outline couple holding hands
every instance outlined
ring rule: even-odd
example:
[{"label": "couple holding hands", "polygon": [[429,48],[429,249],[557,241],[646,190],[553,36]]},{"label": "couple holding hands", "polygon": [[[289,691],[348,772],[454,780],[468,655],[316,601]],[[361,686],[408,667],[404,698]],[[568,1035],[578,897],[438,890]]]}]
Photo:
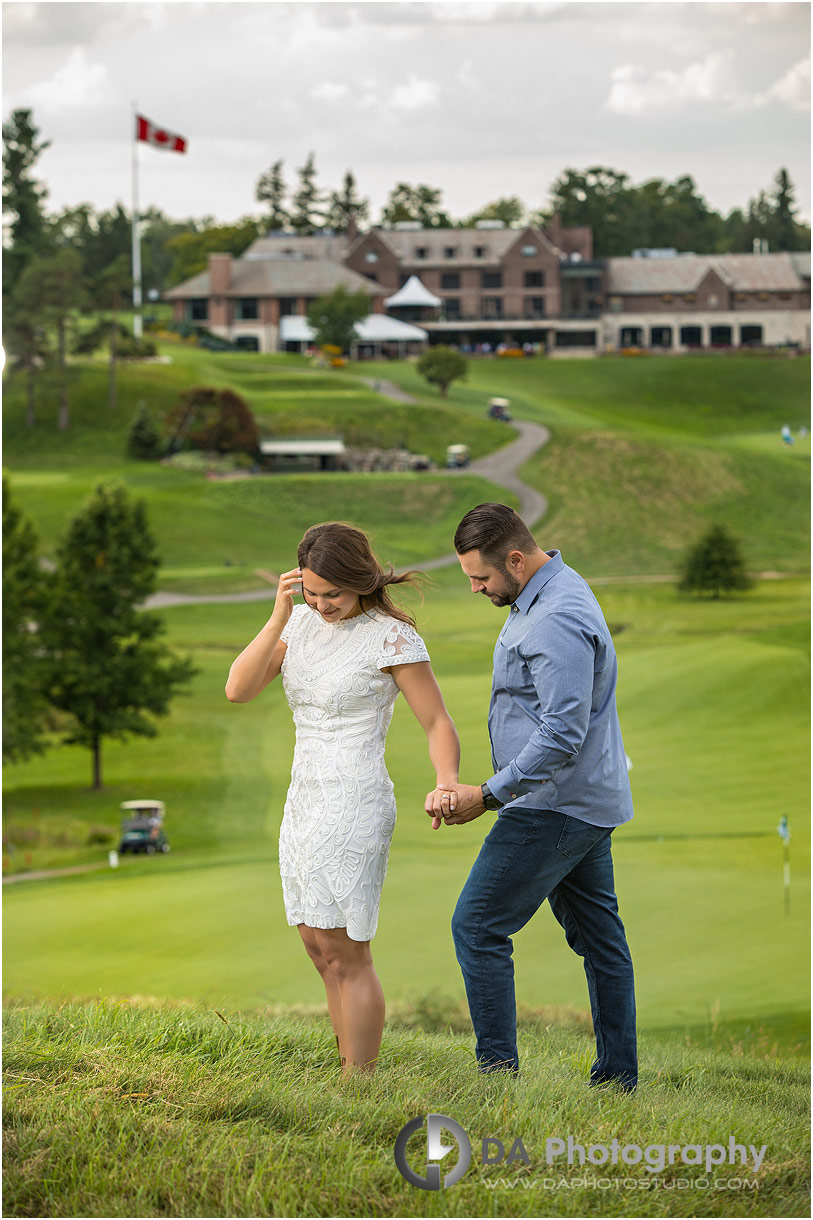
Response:
[{"label": "couple holding hands", "polygon": [[412,618],[391,600],[389,586],[412,581],[415,574],[382,570],[363,532],[341,523],[318,524],[306,532],[297,551],[298,568],[281,575],[272,616],[231,667],[225,693],[232,702],[249,702],[279,675],[297,727],[293,766],[280,833],[279,858],[286,914],[322,979],[344,1072],[375,1069],[386,1007],[370,951],[396,816],[393,788],[383,760],[386,735],[400,690],[425,732],[437,782],[424,805],[435,829],[463,825],[492,810],[497,813],[457,903],[451,926],[477,1041],[476,1056],[480,1072],[519,1071],[511,936],[528,922],[547,898],[571,948],[584,959],[597,1051],[589,1083],[615,1082],[627,1091],[638,1084],[633,969],[615,894],[611,849],[612,830],[634,816],[616,705],[616,656],[602,612],[587,584],[555,551],[542,551],[516,511],[492,502],[468,511],[455,532],[454,550],[473,591],[510,610],[495,645],[489,723],[493,762],[473,785],[458,782],[459,741]]}]

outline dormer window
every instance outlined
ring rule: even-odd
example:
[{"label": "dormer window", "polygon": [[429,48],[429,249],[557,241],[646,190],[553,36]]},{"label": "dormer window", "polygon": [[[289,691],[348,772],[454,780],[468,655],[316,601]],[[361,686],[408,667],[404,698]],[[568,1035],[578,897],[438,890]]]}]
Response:
[{"label": "dormer window", "polygon": [[416,258],[421,259],[426,259],[428,255],[428,248],[424,246],[416,247]]},{"label": "dormer window", "polygon": [[477,258],[481,258],[485,257],[486,251],[485,247],[481,246],[474,246],[474,256]]},{"label": "dormer window", "polygon": [[456,247],[452,246],[444,247],[444,257],[447,259],[452,259],[456,257],[457,251]]}]

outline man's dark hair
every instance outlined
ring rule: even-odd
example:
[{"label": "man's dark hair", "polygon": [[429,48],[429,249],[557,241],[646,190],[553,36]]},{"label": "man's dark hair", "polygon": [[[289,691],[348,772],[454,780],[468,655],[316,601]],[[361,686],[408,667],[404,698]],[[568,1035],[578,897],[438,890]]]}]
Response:
[{"label": "man's dark hair", "polygon": [[510,507],[497,503],[484,503],[469,511],[460,522],[454,537],[455,550],[459,555],[478,549],[484,561],[491,566],[503,569],[509,551],[519,550],[526,554],[530,554],[537,550],[537,544],[521,517]]}]

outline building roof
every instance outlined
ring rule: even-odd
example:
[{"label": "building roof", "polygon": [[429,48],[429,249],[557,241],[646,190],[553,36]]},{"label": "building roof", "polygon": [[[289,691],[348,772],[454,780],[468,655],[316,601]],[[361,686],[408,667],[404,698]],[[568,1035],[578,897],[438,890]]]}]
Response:
[{"label": "building roof", "polygon": [[[223,295],[230,297],[252,297],[317,296],[330,293],[341,283],[351,291],[363,290],[370,296],[382,296],[386,290],[363,276],[326,257],[261,257],[248,258],[244,257],[232,260],[230,285]],[[196,275],[164,293],[165,299],[206,297],[210,295],[208,270]]]},{"label": "building roof", "polygon": [[412,275],[395,294],[385,299],[384,304],[385,308],[416,306],[426,306],[437,307],[442,304],[442,299],[430,292],[416,275]]},{"label": "building roof", "polygon": [[733,291],[802,291],[805,287],[803,277],[810,274],[810,255],[783,253],[768,254],[679,255],[673,258],[609,258],[606,262],[606,290],[609,295],[676,293],[694,292],[710,271],[716,271]]},{"label": "building roof", "polygon": [[[423,249],[426,253],[419,258],[422,264],[447,266],[475,261],[479,265],[498,264],[525,233],[529,234],[528,245],[532,239],[539,247],[554,251],[555,247],[540,229],[519,228],[483,229],[442,229],[438,228],[408,229],[386,229],[377,227],[372,230],[391,250],[402,263],[410,264],[418,260],[417,249]],[[484,250],[481,256],[475,256],[475,247]],[[453,249],[455,253],[450,257],[446,252]]]},{"label": "building roof", "polygon": [[[429,336],[425,330],[384,314],[372,314],[355,324],[354,328],[359,342],[373,342],[424,341]],[[280,319],[280,329],[279,336],[281,342],[312,342],[316,336],[305,317],[292,315]]]},{"label": "building roof", "polygon": [[311,235],[300,235],[283,232],[277,232],[258,238],[244,251],[241,257],[248,260],[293,258],[326,258],[336,262],[342,262],[348,251],[348,242],[344,234],[322,233]]},{"label": "building roof", "polygon": [[336,456],[345,453],[345,445],[341,438],[306,438],[302,439],[292,438],[279,439],[273,438],[260,441],[260,450],[263,455],[272,456]]}]

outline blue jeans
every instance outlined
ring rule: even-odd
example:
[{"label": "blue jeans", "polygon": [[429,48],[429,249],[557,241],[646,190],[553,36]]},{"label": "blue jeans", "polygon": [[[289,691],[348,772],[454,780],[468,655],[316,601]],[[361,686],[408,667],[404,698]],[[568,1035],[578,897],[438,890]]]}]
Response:
[{"label": "blue jeans", "polygon": [[615,895],[611,849],[611,828],[595,826],[555,811],[508,807],[502,812],[484,842],[459,899],[451,924],[457,956],[463,974],[476,1038],[476,1056],[481,1071],[518,1070],[512,935],[527,923],[547,898],[570,946],[584,960],[597,1050],[590,1078],[591,1085],[615,1080],[630,1091],[638,1084],[633,967]]}]

